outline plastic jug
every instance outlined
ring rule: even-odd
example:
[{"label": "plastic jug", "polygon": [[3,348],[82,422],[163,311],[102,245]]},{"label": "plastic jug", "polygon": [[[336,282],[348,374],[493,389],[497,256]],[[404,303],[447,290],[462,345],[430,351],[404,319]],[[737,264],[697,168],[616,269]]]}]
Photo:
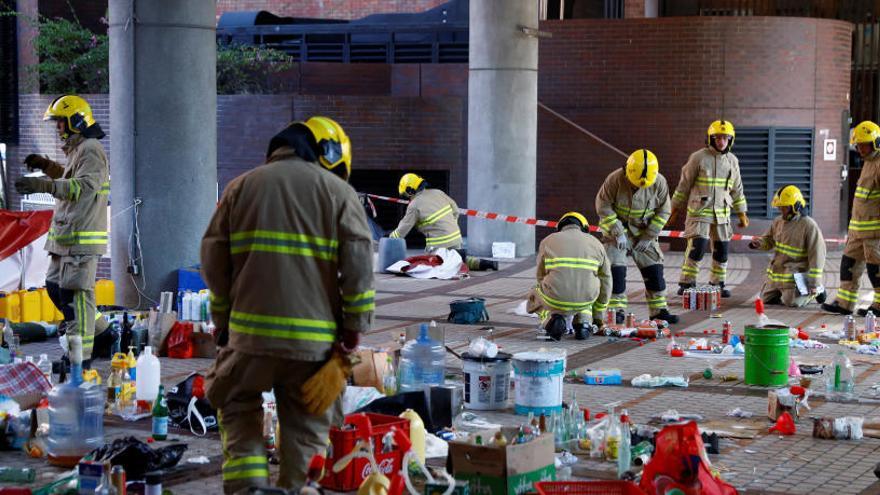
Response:
[{"label": "plastic jug", "polygon": [[12,323],[21,323],[21,316],[20,297],[17,292],[13,292],[9,293],[5,292],[0,292],[0,318],[8,319]]},{"label": "plastic jug", "polygon": [[426,454],[426,430],[422,419],[413,409],[406,409],[399,417],[410,420],[409,437],[412,444],[412,449],[416,454],[418,461],[423,465],[425,464]]},{"label": "plastic jug", "polygon": [[55,386],[50,392],[48,397],[49,405],[48,409],[50,428],[46,444],[50,464],[69,468],[75,466],[84,455],[104,444],[103,418],[106,396],[103,387],[90,382],[77,383],[77,380]]},{"label": "plastic jug", "polygon": [[21,318],[22,322],[34,322],[41,321],[41,303],[40,296],[35,287],[31,289],[19,291],[21,306]]},{"label": "plastic jug", "polygon": [[115,283],[111,280],[105,279],[101,279],[96,281],[95,290],[96,306],[110,306],[115,305]]},{"label": "plastic jug", "polygon": [[385,272],[388,266],[406,258],[406,243],[404,239],[384,237],[380,239],[378,249],[378,261],[377,266],[379,272]]},{"label": "plastic jug", "polygon": [[153,355],[151,346],[146,346],[138,358],[136,366],[136,399],[152,402],[157,398],[160,381],[160,363],[157,357]]},{"label": "plastic jug", "polygon": [[408,341],[401,350],[399,365],[400,379],[399,388],[401,392],[418,391],[424,390],[425,386],[436,385],[442,385],[444,381],[445,365],[445,349],[441,342],[431,339],[428,333],[428,324],[421,324],[420,333],[417,339]]}]

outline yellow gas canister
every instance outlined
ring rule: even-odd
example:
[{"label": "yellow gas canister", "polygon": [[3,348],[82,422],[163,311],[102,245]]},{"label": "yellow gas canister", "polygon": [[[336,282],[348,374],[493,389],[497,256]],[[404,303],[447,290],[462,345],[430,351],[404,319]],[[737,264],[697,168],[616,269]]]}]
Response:
[{"label": "yellow gas canister", "polygon": [[7,319],[12,323],[21,323],[21,308],[20,297],[17,292],[0,292],[0,317]]},{"label": "yellow gas canister", "polygon": [[40,294],[41,310],[41,317],[42,321],[51,322],[58,321],[57,314],[60,314],[49,296],[46,288],[40,288],[36,291]]},{"label": "yellow gas canister", "polygon": [[115,305],[115,285],[113,281],[108,279],[98,279],[95,287],[96,305],[99,306],[111,306]]},{"label": "yellow gas canister", "polygon": [[35,287],[30,289],[19,291],[21,308],[21,322],[34,322],[41,321],[41,303],[40,296]]}]

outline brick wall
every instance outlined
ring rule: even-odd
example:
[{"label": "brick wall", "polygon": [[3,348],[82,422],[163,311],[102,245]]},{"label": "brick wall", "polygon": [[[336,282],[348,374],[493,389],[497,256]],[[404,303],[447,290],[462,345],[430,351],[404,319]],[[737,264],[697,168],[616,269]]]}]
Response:
[{"label": "brick wall", "polygon": [[[544,21],[540,29],[554,32],[553,38],[542,40],[539,61],[539,100],[628,153],[643,146],[657,153],[663,173],[674,188],[681,168],[690,153],[703,146],[707,124],[722,116],[738,126],[798,126],[818,129],[829,129],[830,136],[842,143],[840,114],[848,108],[850,35],[851,24],[837,21],[793,18],[686,18]],[[589,178],[578,185],[578,195],[560,194],[577,206],[584,204],[592,222],[596,219],[592,201],[604,177],[625,161],[568,126],[562,126],[542,111],[539,122],[538,153],[539,174],[538,213],[553,217],[567,209],[556,190],[546,189],[544,184],[565,189],[567,177],[589,174]],[[821,141],[817,141],[814,162],[814,215],[827,234],[839,232],[838,165],[822,161]],[[750,231],[760,231],[765,222],[758,222]]]},{"label": "brick wall", "polygon": [[446,2],[446,0],[335,0],[311,1],[257,0],[217,0],[217,19],[226,11],[251,11],[264,10],[280,16],[344,19],[357,19],[368,15],[380,13],[416,13],[430,9]]}]

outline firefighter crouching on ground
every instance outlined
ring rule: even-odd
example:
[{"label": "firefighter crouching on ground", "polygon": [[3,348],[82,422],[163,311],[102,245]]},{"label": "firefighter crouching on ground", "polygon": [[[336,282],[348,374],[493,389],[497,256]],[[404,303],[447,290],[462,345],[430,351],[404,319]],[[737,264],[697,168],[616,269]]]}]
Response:
[{"label": "firefighter crouching on ground", "polygon": [[371,323],[374,306],[371,235],[362,206],[354,189],[347,182],[350,173],[351,149],[348,137],[337,123],[327,117],[313,117],[304,122],[292,123],[270,141],[266,164],[236,178],[226,187],[201,244],[202,275],[212,295],[211,310],[217,329],[217,343],[222,347],[207,377],[207,398],[218,409],[224,458],[222,469],[224,493],[237,493],[250,487],[267,486],[269,473],[262,432],[261,394],[274,388],[280,421],[280,486],[289,489],[303,485],[311,456],[324,451],[331,422],[342,422],[341,396],[351,365],[348,358]]},{"label": "firefighter crouching on ground", "polygon": [[[89,104],[79,96],[65,95],[55,99],[46,110],[43,120],[53,120],[59,136],[64,142],[62,149],[67,158],[67,165],[63,166],[47,158],[34,154],[28,155],[24,160],[28,168],[41,170],[49,177],[21,177],[14,184],[19,194],[48,193],[57,199],[45,249],[50,253],[50,263],[46,277],[47,292],[56,307],[63,313],[64,319],[59,328],[60,334],[79,335],[82,340],[83,367],[87,369],[90,365],[96,327],[95,281],[98,261],[107,248],[107,209],[109,194],[109,167],[105,151],[99,140],[106,136],[94,118]],[[107,322],[102,318],[98,318],[99,334],[107,329]]]},{"label": "firefighter crouching on ground", "polygon": [[426,238],[426,250],[430,252],[439,248],[456,249],[471,271],[498,270],[498,262],[467,256],[466,250],[462,249],[462,238],[458,223],[459,212],[456,202],[441,190],[430,188],[428,183],[419,175],[407,172],[400,180],[398,190],[400,196],[410,200],[405,214],[394,231],[388,236],[392,238],[404,238],[415,226]]},{"label": "firefighter crouching on ground", "polygon": [[737,157],[730,152],[735,138],[734,125],[728,121],[720,120],[712,123],[708,128],[707,146],[691,155],[687,163],[683,166],[679,183],[672,197],[672,210],[671,219],[675,219],[680,211],[686,208],[685,236],[688,240],[677,294],[682,295],[684,290],[695,286],[700,263],[712,242],[712,265],[709,283],[720,287],[722,297],[730,297],[730,291],[725,287],[729,240],[732,236],[730,217],[731,210],[738,215],[740,228],[748,227],[747,207]]},{"label": "firefighter crouching on ground", "polygon": [[834,301],[830,304],[823,304],[821,309],[834,313],[847,315],[852,313],[858,304],[858,292],[862,275],[867,267],[868,277],[873,287],[873,301],[869,308],[858,309],[858,315],[865,316],[870,309],[875,315],[880,314],[880,127],[872,121],[864,121],[854,128],[851,139],[863,161],[862,167],[853,201],[852,211],[848,229],[848,236],[840,264],[840,285]]},{"label": "firefighter crouching on ground", "polygon": [[[774,249],[775,253],[767,269],[767,278],[761,296],[765,304],[781,304],[791,307],[803,307],[815,298],[820,303],[825,301],[825,294],[822,288],[823,271],[826,255],[825,241],[820,229],[813,219],[806,215],[806,202],[800,190],[792,184],[778,189],[772,200],[772,206],[777,207],[780,213],[765,234],[749,243],[749,248],[767,251]],[[798,289],[795,278],[798,274],[803,277],[803,284],[808,293],[803,295]]]},{"label": "firefighter crouching on ground", "polygon": [[678,317],[669,313],[666,298],[666,285],[663,269],[664,258],[658,240],[659,233],[667,222],[670,212],[669,192],[666,180],[658,171],[659,165],[656,157],[650,150],[640,149],[630,155],[624,167],[609,174],[596,197],[596,208],[600,218],[599,226],[603,233],[603,240],[611,265],[613,284],[608,307],[616,310],[616,323],[623,323],[627,301],[626,288],[627,254],[630,253],[644,280],[647,302],[652,319],[660,319],[672,323],[678,323]]},{"label": "firefighter crouching on ground", "polygon": [[576,212],[570,212],[563,215],[557,223],[557,232],[550,234],[540,243],[537,258],[537,284],[528,295],[527,312],[541,314],[543,327],[549,337],[558,341],[565,334],[573,331],[576,339],[583,340],[602,325],[602,315],[607,306],[612,283],[611,276],[611,264],[601,243],[589,233],[589,224],[584,216]]}]

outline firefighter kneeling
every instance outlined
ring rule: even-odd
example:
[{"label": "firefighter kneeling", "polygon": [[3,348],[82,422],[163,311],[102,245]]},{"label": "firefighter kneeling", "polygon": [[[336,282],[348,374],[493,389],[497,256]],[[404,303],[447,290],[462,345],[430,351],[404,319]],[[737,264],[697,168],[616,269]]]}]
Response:
[{"label": "firefighter kneeling", "polygon": [[557,225],[557,232],[546,237],[540,244],[537,259],[537,284],[528,295],[527,312],[541,314],[543,327],[549,337],[558,341],[564,334],[573,332],[577,340],[584,340],[602,324],[602,313],[607,306],[611,285],[611,267],[610,262],[600,242],[589,233],[589,224],[584,216],[575,212],[569,212],[562,216]]}]

